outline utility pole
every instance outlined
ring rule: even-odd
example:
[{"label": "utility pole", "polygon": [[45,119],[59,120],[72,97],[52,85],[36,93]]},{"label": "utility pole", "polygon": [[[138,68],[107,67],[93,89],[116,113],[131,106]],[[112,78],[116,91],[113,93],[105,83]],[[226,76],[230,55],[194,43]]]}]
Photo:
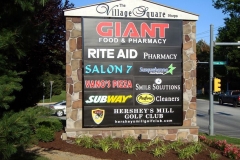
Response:
[{"label": "utility pole", "polygon": [[212,92],[213,86],[212,88],[213,78],[214,78],[213,75],[213,28],[214,28],[212,24],[210,26],[210,55],[209,66],[210,70],[209,89],[209,135],[212,136],[214,135],[214,119],[213,115],[214,110],[213,105],[213,90]]}]

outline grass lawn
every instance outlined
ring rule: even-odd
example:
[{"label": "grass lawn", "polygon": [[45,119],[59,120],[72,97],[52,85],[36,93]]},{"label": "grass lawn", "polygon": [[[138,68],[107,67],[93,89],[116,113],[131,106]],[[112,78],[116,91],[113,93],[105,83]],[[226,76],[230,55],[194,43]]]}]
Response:
[{"label": "grass lawn", "polygon": [[[51,102],[50,99],[44,99],[44,103],[58,102],[64,100],[66,100],[66,91],[62,91],[60,95],[53,95],[51,98]],[[40,100],[39,103],[43,103],[43,100]]]}]

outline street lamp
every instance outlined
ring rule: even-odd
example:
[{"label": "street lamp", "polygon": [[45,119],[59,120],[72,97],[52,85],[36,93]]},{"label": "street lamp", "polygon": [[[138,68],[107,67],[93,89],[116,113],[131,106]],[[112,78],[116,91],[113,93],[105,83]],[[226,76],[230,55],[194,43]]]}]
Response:
[{"label": "street lamp", "polygon": [[55,81],[50,81],[50,87],[51,85],[50,92],[50,101],[51,103],[52,90],[52,86],[54,82]]}]

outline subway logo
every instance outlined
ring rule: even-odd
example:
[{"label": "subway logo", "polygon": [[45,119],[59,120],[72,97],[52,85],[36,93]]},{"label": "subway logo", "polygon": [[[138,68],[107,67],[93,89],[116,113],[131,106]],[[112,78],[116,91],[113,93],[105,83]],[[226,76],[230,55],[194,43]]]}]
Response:
[{"label": "subway logo", "polygon": [[119,103],[123,104],[121,103],[126,103],[126,101],[132,99],[132,95],[93,95],[89,96],[88,100],[87,100],[84,102],[88,104],[91,103]]}]

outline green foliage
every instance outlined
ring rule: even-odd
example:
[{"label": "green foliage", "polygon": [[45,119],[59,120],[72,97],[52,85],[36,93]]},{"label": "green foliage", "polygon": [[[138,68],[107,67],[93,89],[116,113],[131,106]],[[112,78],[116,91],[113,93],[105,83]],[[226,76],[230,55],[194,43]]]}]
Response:
[{"label": "green foliage", "polygon": [[49,119],[43,118],[39,118],[37,122],[40,128],[41,127],[45,127],[49,128],[55,132],[57,132],[63,129],[63,126],[60,120],[61,119],[55,118],[47,118]]},{"label": "green foliage", "polygon": [[81,136],[77,136],[79,137],[75,138],[75,144],[79,146],[81,146],[83,141],[83,138]]},{"label": "green foliage", "polygon": [[[34,106],[43,96],[43,83],[50,82],[43,78],[46,72],[52,73],[55,83],[53,90],[53,95],[57,95],[61,93],[61,90],[65,89],[65,77],[64,79],[65,71],[65,46],[63,42],[65,41],[65,19],[63,10],[65,9],[75,7],[68,0],[64,1],[58,0],[16,0],[12,1],[2,1],[0,7],[0,17],[1,21],[0,26],[0,101],[0,107],[5,108],[10,108],[16,111],[19,111],[30,106]],[[49,96],[49,92],[45,91],[46,95]]]},{"label": "green foliage", "polygon": [[120,149],[120,142],[118,141],[113,141],[112,144],[112,148],[115,149]]},{"label": "green foliage", "polygon": [[168,146],[164,145],[160,146],[155,147],[152,151],[151,149],[151,153],[152,153],[154,157],[165,157],[163,156],[167,153],[168,149]]},{"label": "green foliage", "polygon": [[85,135],[84,135],[80,138],[82,138],[82,146],[86,148],[90,148],[97,147],[93,145],[95,145],[93,138]]},{"label": "green foliage", "polygon": [[235,138],[222,135],[217,135],[211,136],[207,134],[203,133],[199,133],[199,138],[201,141],[201,138],[200,137],[203,136],[210,140],[214,140],[217,141],[224,140],[228,142],[226,143],[237,145],[239,146],[240,144],[239,138]]},{"label": "green foliage", "polygon": [[[198,89],[202,89],[204,87],[209,84],[209,65],[203,63],[198,63],[197,66],[197,75],[198,79],[197,84]],[[197,42],[196,45],[197,61],[200,62],[209,62],[209,60],[210,46],[203,40],[201,40]]]},{"label": "green foliage", "polygon": [[[13,94],[14,91],[20,91],[22,89],[22,85],[21,87],[20,83],[22,80],[16,72],[7,71],[3,71],[5,72],[4,75],[1,75],[0,73],[0,108],[3,108],[8,109],[9,107],[9,103],[10,103],[15,100],[15,96]],[[1,54],[0,56],[1,58]],[[1,74],[1,70],[0,72]]]},{"label": "green foliage", "polygon": [[124,144],[123,147],[123,152],[126,152],[128,154],[135,154],[135,152],[137,149],[136,140],[133,138],[135,137],[129,136],[123,139]]},{"label": "green foliage", "polygon": [[127,144],[129,145],[125,144],[124,144],[123,148],[123,152],[126,152],[128,154],[135,154],[135,152],[137,149],[137,148],[136,144]]},{"label": "green foliage", "polygon": [[192,143],[192,144],[188,146],[183,149],[177,151],[178,153],[179,158],[182,159],[192,159],[194,155],[201,152],[202,150],[202,144],[198,142],[196,142]]},{"label": "green foliage", "polygon": [[112,148],[111,145],[112,141],[109,141],[109,139],[105,138],[101,139],[98,139],[98,145],[97,143],[98,148],[99,148],[106,153]]},{"label": "green foliage", "polygon": [[219,159],[220,155],[215,152],[217,151],[213,152],[209,151],[209,155],[211,160],[215,160]]},{"label": "green foliage", "polygon": [[123,139],[124,145],[128,145],[135,144],[136,141],[133,136],[130,136],[126,137]]},{"label": "green foliage", "polygon": [[[17,152],[17,148],[24,148],[31,144],[36,143],[37,143],[38,139],[41,140],[46,141],[53,140],[54,132],[55,131],[59,130],[61,125],[58,119],[49,118],[49,115],[51,115],[51,110],[45,107],[33,107],[31,108],[27,108],[26,110],[14,113],[15,112],[10,112],[4,113],[0,121],[0,159],[6,159],[10,157],[12,155]],[[46,123],[41,123],[43,122],[48,122]]]},{"label": "green foliage", "polygon": [[169,150],[170,149],[174,149],[173,150],[177,151],[179,147],[183,145],[184,143],[181,139],[177,139],[179,140],[173,142],[168,145]]},{"label": "green foliage", "polygon": [[64,78],[60,75],[51,74],[47,72],[45,73],[44,74],[42,78],[45,85],[44,90],[44,92],[45,98],[49,98],[50,96],[50,90],[51,86],[50,85],[50,81],[54,81],[52,87],[52,96],[55,95],[60,95],[62,93],[63,87],[65,91],[65,85],[64,81],[65,82]]},{"label": "green foliage", "polygon": [[[63,90],[60,95],[53,95],[51,98],[51,102],[59,102],[66,99],[66,92],[67,91]],[[46,103],[50,102],[50,99],[48,98],[46,99],[44,99],[45,104]],[[42,100],[40,100],[39,103],[42,103],[44,101]]]},{"label": "green foliage", "polygon": [[[227,84],[228,82],[228,89],[232,90],[236,89],[240,89],[240,83],[239,85],[240,75],[240,69],[239,65],[240,59],[239,48],[238,50],[237,46],[233,46],[229,45],[230,46],[216,46],[214,50],[214,59],[216,60],[227,61],[227,65],[226,66],[218,67],[215,68],[215,74],[216,76],[221,78],[222,84]],[[235,42],[239,41],[240,37],[240,32],[239,28],[240,24],[239,18],[240,12],[239,0],[213,0],[213,6],[217,9],[223,10],[221,11],[226,14],[226,18],[224,19],[225,23],[223,27],[218,28],[218,36],[216,41],[219,42]],[[225,85],[221,88],[226,91]]]},{"label": "green foliage", "polygon": [[9,113],[5,113],[1,119],[0,120],[0,158],[2,155],[3,159],[7,159],[8,158],[14,153],[17,151],[16,148],[18,146],[26,146],[31,138],[28,136],[32,134],[32,131],[29,126],[27,122],[25,121],[23,112],[15,113],[11,112]]},{"label": "green foliage", "polygon": [[54,140],[54,131],[50,128],[43,126],[41,127],[36,129],[36,136],[38,139],[39,140],[45,142],[49,142]]},{"label": "green foliage", "polygon": [[136,146],[138,150],[143,151],[147,150],[148,143],[147,145],[147,143],[143,143],[140,142],[136,143]]}]

